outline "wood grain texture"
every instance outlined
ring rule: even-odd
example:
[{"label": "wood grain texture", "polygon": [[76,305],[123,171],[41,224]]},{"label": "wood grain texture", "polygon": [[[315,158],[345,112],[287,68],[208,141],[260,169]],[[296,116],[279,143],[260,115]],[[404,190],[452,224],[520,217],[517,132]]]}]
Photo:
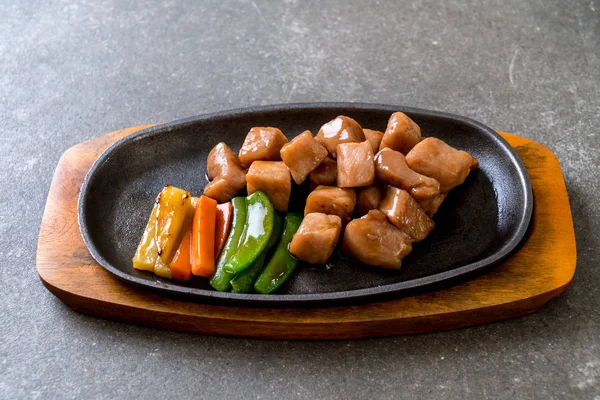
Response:
[{"label": "wood grain texture", "polygon": [[64,153],[59,162],[51,185],[40,231],[37,255],[37,270],[44,285],[67,305],[77,311],[109,319],[166,329],[216,335],[293,339],[335,339],[410,334],[450,329],[495,321],[532,313],[566,289],[574,275],[576,263],[575,237],[566,188],[558,160],[550,150],[541,144],[510,134],[501,134],[514,147],[526,165],[533,187],[535,203],[531,229],[522,246],[504,263],[488,273],[465,283],[445,289],[416,296],[352,306],[313,308],[250,308],[201,304],[168,297],[126,284],[118,280],[97,264],[89,254],[78,229],[77,214],[78,193],[85,175],[96,159],[111,143],[148,125],[113,132],[74,146]]}]

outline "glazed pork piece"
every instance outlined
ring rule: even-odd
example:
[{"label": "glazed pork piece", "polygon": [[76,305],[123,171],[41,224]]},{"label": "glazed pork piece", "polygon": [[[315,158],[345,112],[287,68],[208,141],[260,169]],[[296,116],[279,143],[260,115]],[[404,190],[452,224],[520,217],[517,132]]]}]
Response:
[{"label": "glazed pork piece", "polygon": [[339,143],[361,142],[365,141],[365,136],[361,126],[353,119],[345,116],[339,116],[322,126],[315,139],[324,145],[333,158],[337,158],[337,147]]},{"label": "glazed pork piece", "polygon": [[364,134],[367,141],[371,144],[374,155],[375,154],[377,153],[384,133],[379,131],[368,129],[363,129]]},{"label": "glazed pork piece", "polygon": [[204,190],[204,195],[214,199],[221,203],[229,201],[245,186],[245,184],[238,189],[238,186],[233,186],[231,182],[228,178],[223,178],[219,177],[205,185]]},{"label": "glazed pork piece", "polygon": [[368,211],[374,209],[378,209],[381,199],[383,195],[383,191],[382,187],[378,184],[373,184],[373,185],[366,187],[358,189],[357,206],[357,212],[360,217],[368,213]]},{"label": "glazed pork piece", "polygon": [[268,127],[253,127],[248,133],[240,150],[239,154],[239,158],[244,168],[248,168],[253,162],[258,160],[265,161],[281,161],[280,150],[288,141],[284,134],[278,128]]},{"label": "glazed pork piece", "polygon": [[410,237],[389,223],[387,217],[380,210],[370,210],[368,214],[358,219],[352,220],[346,227],[344,232],[342,248],[344,252],[368,265],[392,269],[399,269],[402,264],[402,259],[412,251],[412,246]]},{"label": "glazed pork piece", "polygon": [[339,216],[344,224],[349,223],[356,204],[356,194],[354,189],[345,189],[332,186],[319,186],[308,195],[304,212],[305,217],[311,213],[322,213],[330,215],[335,215]]},{"label": "glazed pork piece", "polygon": [[245,174],[237,155],[224,143],[219,143],[209,152],[207,163],[207,175],[212,181],[205,186],[204,190],[204,194],[220,202],[226,202],[230,200],[246,185]]},{"label": "glazed pork piece", "polygon": [[375,176],[374,155],[370,143],[367,141],[359,143],[343,143],[338,145],[337,150],[337,186],[345,188],[354,187],[362,187],[371,185],[373,183]]},{"label": "glazed pork piece", "polygon": [[327,157],[328,153],[324,146],[315,140],[311,132],[307,130],[293,139],[282,147],[280,154],[283,161],[288,167],[294,180],[298,184],[302,184],[310,173],[321,164],[323,160]]},{"label": "glazed pork piece", "polygon": [[220,176],[228,176],[232,171],[242,170],[241,163],[238,157],[230,148],[227,144],[221,142],[212,148],[207,159],[207,174],[209,179],[212,180]]},{"label": "glazed pork piece", "polygon": [[329,186],[335,186],[337,182],[337,161],[329,157],[326,157],[323,161],[315,170],[310,173],[310,189],[312,190],[318,186],[322,185]]},{"label": "glazed pork piece", "polygon": [[410,169],[406,162],[405,156],[399,152],[386,148],[379,151],[375,158],[375,167],[376,179],[380,182],[389,184],[407,191],[418,201],[429,199],[437,196],[440,192],[440,184],[434,179],[420,174]]},{"label": "glazed pork piece", "polygon": [[429,199],[423,200],[419,202],[419,204],[426,214],[431,218],[436,213],[443,202],[446,198],[448,194],[446,193],[441,193]]},{"label": "glazed pork piece", "polygon": [[387,185],[384,196],[380,203],[379,208],[387,217],[390,222],[397,228],[409,236],[413,241],[417,242],[426,238],[429,233],[434,227],[434,222],[430,219],[419,205],[410,195],[407,191]]},{"label": "glazed pork piece", "polygon": [[436,179],[440,184],[440,193],[446,193],[455,187],[463,183],[470,171],[478,167],[478,161],[468,153],[454,148],[437,138],[430,137],[425,139],[413,148],[406,156],[406,162],[411,169],[423,175]]},{"label": "glazed pork piece", "polygon": [[298,230],[293,237],[289,247],[290,253],[302,261],[312,264],[325,264],[331,255],[339,239],[342,227],[342,222],[340,217],[336,215],[328,215],[321,213],[310,213],[304,217]]},{"label": "glazed pork piece", "polygon": [[401,112],[397,112],[392,114],[380,143],[379,150],[386,148],[401,152],[403,154],[407,154],[415,145],[421,141],[421,128],[405,114]]},{"label": "glazed pork piece", "polygon": [[291,178],[290,173],[287,167],[283,162],[265,161],[254,161],[251,165],[246,176],[247,190],[249,195],[259,190],[263,191],[270,199],[275,209],[283,212],[287,212],[291,191]]}]

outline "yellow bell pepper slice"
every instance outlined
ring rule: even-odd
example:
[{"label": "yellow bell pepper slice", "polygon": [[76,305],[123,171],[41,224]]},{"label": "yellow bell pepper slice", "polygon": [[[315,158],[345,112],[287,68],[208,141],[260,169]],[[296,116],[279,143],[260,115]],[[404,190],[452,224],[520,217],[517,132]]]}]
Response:
[{"label": "yellow bell pepper slice", "polygon": [[167,185],[158,196],[153,210],[133,260],[133,268],[152,271],[159,276],[171,279],[172,275],[169,265],[178,247],[183,235],[191,223],[194,212],[194,206],[189,192],[172,186]]},{"label": "yellow bell pepper slice", "polygon": [[158,257],[158,250],[155,239],[156,225],[156,218],[158,207],[158,200],[154,205],[152,212],[137,249],[132,261],[133,261],[133,268],[140,270],[154,271],[154,266]]}]

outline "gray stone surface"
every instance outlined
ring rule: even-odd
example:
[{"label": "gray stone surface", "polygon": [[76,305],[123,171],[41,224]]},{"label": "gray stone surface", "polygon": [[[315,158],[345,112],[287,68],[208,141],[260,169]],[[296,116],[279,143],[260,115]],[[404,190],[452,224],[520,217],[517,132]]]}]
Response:
[{"label": "gray stone surface", "polygon": [[[445,2],[281,1],[52,1],[14,0],[0,6],[0,302],[0,398],[273,398],[600,398],[600,218],[599,213],[600,1],[449,1]],[[158,331],[87,317],[67,308],[41,285],[34,268],[37,236],[48,187],[60,154],[72,145],[111,130],[149,122],[168,121],[205,112],[259,104],[335,100],[401,104],[458,113],[480,120],[493,128],[513,132],[548,145],[560,159],[568,186],[578,243],[578,269],[571,289],[536,314],[523,318],[448,332],[396,338],[329,342],[300,342],[233,339]]]}]

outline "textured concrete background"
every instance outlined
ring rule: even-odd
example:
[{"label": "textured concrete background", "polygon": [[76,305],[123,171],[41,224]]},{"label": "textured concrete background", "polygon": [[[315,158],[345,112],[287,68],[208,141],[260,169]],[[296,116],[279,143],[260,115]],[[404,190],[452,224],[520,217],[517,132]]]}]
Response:
[{"label": "textured concrete background", "polygon": [[[0,6],[0,303],[0,398],[187,398],[433,398],[600,398],[600,219],[599,215],[600,1],[449,1],[445,2],[281,1],[48,1],[16,0]],[[72,312],[42,286],[34,269],[38,230],[51,177],[61,153],[74,144],[115,129],[149,122],[168,121],[201,113],[250,105],[304,101],[351,101],[399,104],[453,112],[475,118],[494,128],[519,134],[550,146],[561,161],[569,191],[578,243],[578,270],[571,288],[541,311],[524,318],[450,332],[382,339],[330,342],[299,342],[232,339],[158,331],[88,317]]]}]

